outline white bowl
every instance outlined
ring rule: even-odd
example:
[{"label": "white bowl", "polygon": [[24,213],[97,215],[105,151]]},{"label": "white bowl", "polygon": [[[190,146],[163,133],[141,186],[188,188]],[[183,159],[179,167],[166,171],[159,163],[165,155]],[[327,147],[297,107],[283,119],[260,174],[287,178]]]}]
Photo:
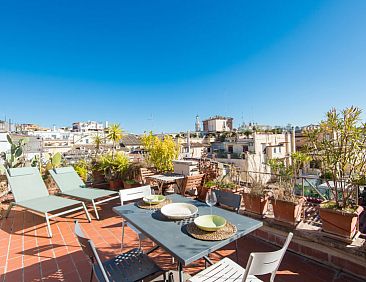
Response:
[{"label": "white bowl", "polygon": [[193,216],[198,212],[198,208],[195,206],[191,204],[183,203],[172,203],[166,205],[161,208],[161,213],[165,216],[171,219],[181,219],[188,218]]},{"label": "white bowl", "polygon": [[160,203],[166,200],[166,197],[162,195],[149,195],[151,196],[147,196],[143,198],[143,200],[145,203],[155,205]]}]

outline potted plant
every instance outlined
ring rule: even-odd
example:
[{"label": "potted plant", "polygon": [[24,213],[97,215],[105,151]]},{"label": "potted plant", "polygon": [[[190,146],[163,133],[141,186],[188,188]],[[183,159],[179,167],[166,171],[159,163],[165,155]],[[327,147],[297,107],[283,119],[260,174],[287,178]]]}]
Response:
[{"label": "potted plant", "polygon": [[132,188],[139,187],[142,185],[139,182],[133,179],[126,179],[128,180],[123,180],[123,188],[127,189],[128,188]]},{"label": "potted plant", "polygon": [[88,163],[84,160],[80,160],[75,164],[73,166],[75,170],[83,181],[85,182],[83,183],[87,182],[88,178],[88,174],[89,168]]},{"label": "potted plant", "polygon": [[217,183],[216,182],[211,180],[204,183],[200,190],[201,191],[198,191],[197,199],[201,201],[205,201],[206,200],[206,196],[207,192],[211,189],[215,189],[217,187]]},{"label": "potted plant", "polygon": [[126,170],[122,177],[123,179],[123,188],[132,188],[141,186],[141,183],[137,180],[140,176],[140,168],[143,167],[143,164],[137,163],[131,163]]},{"label": "potted plant", "polygon": [[363,209],[358,203],[357,191],[359,182],[363,179],[366,173],[366,160],[365,156],[366,140],[366,124],[361,122],[361,109],[352,106],[339,112],[335,109],[331,109],[326,115],[326,119],[320,123],[318,127],[307,131],[308,143],[308,151],[313,159],[320,162],[323,176],[331,195],[330,199],[322,203],[320,207],[320,217],[322,221],[322,229],[327,233],[350,241],[357,234],[359,227],[359,216]]},{"label": "potted plant", "polygon": [[106,179],[109,183],[110,190],[119,190],[122,186],[122,177],[126,171],[129,165],[129,161],[127,157],[123,153],[115,152],[116,153],[102,155],[98,158],[97,163],[98,170],[103,171]]},{"label": "potted plant", "polygon": [[271,200],[275,220],[280,223],[293,226],[300,220],[302,208],[306,198],[295,196],[294,191],[295,184],[301,163],[307,160],[306,154],[299,152],[291,155],[292,165],[285,165],[284,160],[280,159],[271,159],[267,162],[275,176],[275,182],[272,186],[273,190]]},{"label": "potted plant", "polygon": [[236,190],[237,186],[236,184],[232,182],[228,182],[222,181],[223,182],[218,182],[216,186],[218,186],[215,188],[223,190],[224,191],[234,193]]},{"label": "potted plant", "polygon": [[264,181],[262,179],[259,175],[256,175],[256,177],[251,177],[252,179],[251,187],[245,188],[243,192],[243,199],[245,210],[246,212],[262,217],[264,216],[268,209],[269,198],[266,192]]},{"label": "potted plant", "polygon": [[52,155],[51,153],[45,155],[46,162],[42,165],[42,161],[40,159],[41,167],[40,171],[47,187],[50,194],[57,194],[58,190],[58,188],[55,182],[49,173],[49,170],[60,167],[62,164],[62,157],[61,153],[58,152]]}]

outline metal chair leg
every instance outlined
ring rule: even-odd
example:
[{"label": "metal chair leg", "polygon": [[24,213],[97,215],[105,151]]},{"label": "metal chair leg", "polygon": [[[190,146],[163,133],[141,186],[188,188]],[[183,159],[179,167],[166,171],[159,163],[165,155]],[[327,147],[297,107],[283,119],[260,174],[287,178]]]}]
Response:
[{"label": "metal chair leg", "polygon": [[15,206],[15,203],[13,202],[12,201],[9,205],[5,215],[5,218],[9,218],[8,217],[13,206]]},{"label": "metal chair leg", "polygon": [[48,215],[49,214],[45,213],[45,217],[46,221],[48,234],[50,238],[52,237],[52,233],[50,224]]},{"label": "metal chair leg", "polygon": [[122,231],[121,246],[121,251],[123,249],[124,241],[124,232],[125,222],[126,221],[122,220]]},{"label": "metal chair leg", "polygon": [[237,264],[239,262],[239,258],[238,251],[239,247],[238,249],[238,240],[235,240],[236,250],[236,256]]},{"label": "metal chair leg", "polygon": [[94,270],[93,265],[91,269],[90,282],[94,281],[93,280]]},{"label": "metal chair leg", "polygon": [[91,222],[91,219],[85,204],[83,201],[82,204],[84,210],[89,223]]},{"label": "metal chair leg", "polygon": [[92,203],[93,207],[97,220],[101,219],[99,217],[99,216],[96,206],[94,200],[92,200]]}]

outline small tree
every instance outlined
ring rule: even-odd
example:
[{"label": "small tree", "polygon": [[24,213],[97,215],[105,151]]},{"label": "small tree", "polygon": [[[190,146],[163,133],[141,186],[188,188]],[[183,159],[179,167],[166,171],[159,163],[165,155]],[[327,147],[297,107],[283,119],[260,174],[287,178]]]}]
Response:
[{"label": "small tree", "polygon": [[292,164],[286,166],[283,159],[274,158],[268,160],[267,164],[271,169],[271,171],[275,174],[278,179],[279,183],[278,192],[279,195],[274,195],[286,201],[295,202],[297,200],[294,194],[294,189],[296,182],[300,170],[305,164],[310,162],[311,158],[306,154],[302,152],[296,152],[291,154],[291,158]]},{"label": "small tree", "polygon": [[143,135],[142,140],[143,145],[147,152],[146,158],[146,162],[151,165],[155,166],[156,169],[163,172],[172,171],[173,169],[173,165],[172,161],[178,157],[179,151],[179,145],[176,144],[171,136],[167,135],[162,138],[164,139],[160,139],[156,136],[153,136],[151,131],[148,135]]},{"label": "small tree", "polygon": [[114,155],[116,147],[116,143],[120,141],[122,138],[122,129],[120,128],[120,124],[113,124],[109,126],[108,129],[107,139],[113,142],[112,149],[112,160],[114,157]]},{"label": "small tree", "polygon": [[96,153],[96,157],[99,154],[101,145],[104,141],[104,140],[97,132],[97,136],[96,134],[93,138],[93,144],[95,145]]},{"label": "small tree", "polygon": [[309,130],[307,133],[308,141],[308,150],[313,159],[320,162],[323,175],[326,179],[326,183],[333,194],[334,201],[333,206],[338,209],[354,209],[354,202],[351,198],[357,188],[356,183],[366,174],[366,156],[365,152],[366,146],[366,124],[361,122],[360,117],[362,110],[352,106],[339,112],[335,109],[331,109],[326,115],[326,119],[320,123],[319,128]]}]

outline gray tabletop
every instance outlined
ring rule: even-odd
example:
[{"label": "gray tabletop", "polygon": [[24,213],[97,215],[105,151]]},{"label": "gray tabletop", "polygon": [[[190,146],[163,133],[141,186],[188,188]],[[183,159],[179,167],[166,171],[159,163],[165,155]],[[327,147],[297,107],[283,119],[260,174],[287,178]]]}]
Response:
[{"label": "gray tabletop", "polygon": [[[223,247],[233,241],[261,227],[263,223],[250,218],[218,207],[213,207],[213,214],[224,216],[230,222],[236,225],[237,229],[237,233],[229,239],[218,241],[204,241],[193,238],[185,231],[185,225],[194,219],[175,221],[166,219],[159,211],[151,212],[145,209],[138,208],[134,203],[128,205],[113,207],[114,211],[146,235],[158,245],[163,248],[177,259],[182,265],[187,265]],[[198,207],[198,215],[210,214],[210,208],[204,203],[186,198],[176,194],[168,196],[174,202],[181,202],[190,203]]]}]

